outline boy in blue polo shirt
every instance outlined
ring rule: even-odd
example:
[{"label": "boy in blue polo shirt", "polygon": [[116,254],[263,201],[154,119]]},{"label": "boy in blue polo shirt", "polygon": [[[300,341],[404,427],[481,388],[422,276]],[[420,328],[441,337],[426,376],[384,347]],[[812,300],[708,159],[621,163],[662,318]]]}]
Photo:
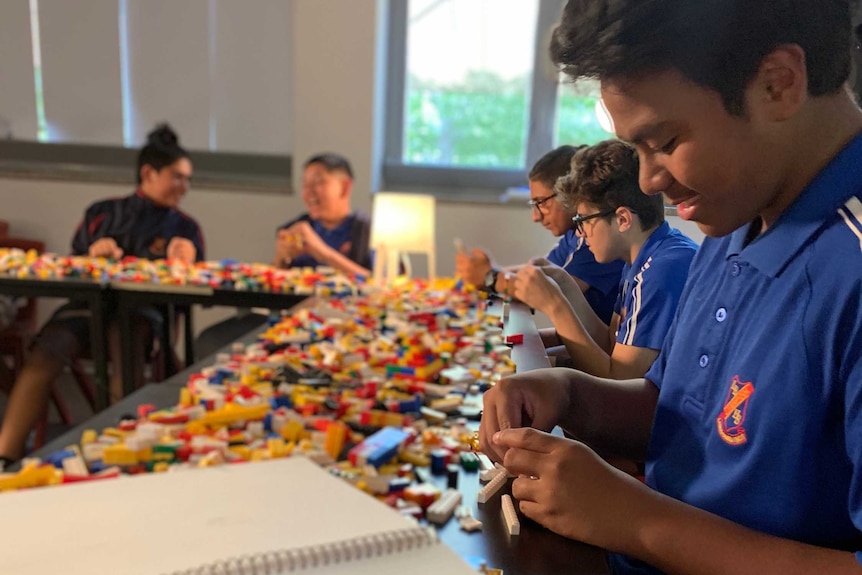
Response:
[{"label": "boy in blue polo shirt", "polygon": [[[512,489],[522,512],[558,533],[607,548],[615,573],[860,573],[862,560],[862,114],[845,86],[851,66],[850,0],[698,0],[570,0],[552,43],[552,56],[570,77],[596,76],[619,137],[636,145],[641,161],[641,188],[648,194],[664,193],[684,219],[695,221],[708,236],[694,259],[674,323],[657,360],[644,379],[614,382],[566,369],[514,376],[486,394],[481,440],[484,449],[517,476]],[[646,459],[646,486],[616,472],[597,457],[593,448]],[[563,440],[524,426],[547,430],[559,423],[581,441]]]},{"label": "boy in blue polo shirt", "polygon": [[[609,322],[613,313],[622,267],[621,260],[598,264],[582,239],[577,237],[571,219],[573,214],[558,201],[554,187],[557,180],[569,173],[571,160],[579,148],[565,145],[547,153],[534,164],[528,176],[531,198],[532,221],[540,224],[560,240],[546,257],[547,261],[566,270],[584,294],[591,307],[603,322]],[[473,285],[503,294],[508,287],[505,274],[491,262],[490,258],[483,250],[475,249],[470,254],[460,253],[456,255],[456,275]],[[546,347],[556,339],[556,335],[543,332],[543,339],[547,337]],[[511,272],[518,268],[507,268]]]},{"label": "boy in blue polo shirt", "polygon": [[302,197],[308,211],[278,228],[274,266],[281,267],[315,267],[323,265],[332,267],[343,272],[369,276],[372,260],[370,246],[370,220],[366,214],[352,212],[350,199],[353,185],[353,171],[347,159],[335,153],[324,153],[312,157],[305,163],[303,172]]},{"label": "boy in blue polo shirt", "polygon": [[578,236],[584,239],[598,263],[625,261],[614,315],[609,325],[599,319],[563,270],[557,267],[528,265],[520,269],[514,281],[513,296],[549,316],[575,367],[591,374],[616,379],[642,377],[657,357],[673,319],[697,244],[664,221],[664,203],[661,195],[647,196],[641,192],[638,182],[639,166],[636,149],[619,140],[609,140],[581,150],[573,157],[571,173],[558,181],[555,188],[559,200],[573,212]]}]

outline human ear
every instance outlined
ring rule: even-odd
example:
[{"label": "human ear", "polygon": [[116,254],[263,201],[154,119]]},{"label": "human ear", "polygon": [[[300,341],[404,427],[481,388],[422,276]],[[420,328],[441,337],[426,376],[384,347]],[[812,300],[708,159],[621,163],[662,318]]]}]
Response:
[{"label": "human ear", "polygon": [[805,52],[800,46],[793,44],[785,44],[777,47],[762,60],[755,77],[749,85],[750,100],[755,109],[774,122],[788,120],[796,114],[808,98],[808,82]]}]

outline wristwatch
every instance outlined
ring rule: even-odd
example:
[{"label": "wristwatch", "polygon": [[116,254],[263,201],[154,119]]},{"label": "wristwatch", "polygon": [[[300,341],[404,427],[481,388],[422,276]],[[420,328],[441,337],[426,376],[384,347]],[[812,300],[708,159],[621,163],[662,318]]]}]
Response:
[{"label": "wristwatch", "polygon": [[483,289],[492,293],[495,293],[495,288],[499,271],[499,270],[492,268],[485,274],[483,286]]}]

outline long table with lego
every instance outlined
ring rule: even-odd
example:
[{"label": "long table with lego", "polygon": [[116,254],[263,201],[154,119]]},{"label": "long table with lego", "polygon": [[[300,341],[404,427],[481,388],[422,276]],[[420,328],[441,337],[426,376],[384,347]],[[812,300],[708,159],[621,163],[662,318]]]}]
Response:
[{"label": "long table with lego", "polygon": [[[92,346],[101,392],[98,399],[104,407],[107,396],[107,370],[105,317],[109,307],[115,311],[120,332],[123,379],[126,394],[134,390],[132,331],[131,312],[138,306],[152,305],[161,306],[168,316],[159,337],[163,349],[174,349],[174,315],[177,307],[184,306],[186,366],[194,362],[194,354],[192,305],[287,309],[314,293],[351,293],[362,278],[346,276],[327,269],[277,269],[265,264],[251,264],[228,260],[200,262],[191,265],[169,260],[153,261],[130,257],[117,261],[100,258],[68,256],[15,249],[0,249],[0,293],[33,297],[54,297],[85,301],[90,307],[93,340],[102,344]],[[175,370],[172,353],[164,353],[164,373],[171,376]]]},{"label": "long table with lego", "polygon": [[[498,325],[501,316],[485,310],[473,295],[432,286],[417,290],[407,287],[396,297],[384,293],[318,302],[282,319],[253,344],[242,343],[198,371],[187,371],[161,386],[148,386],[102,415],[117,417],[140,401],[151,400],[151,405],[139,405],[137,415],[99,433],[94,429],[108,422],[92,420],[93,429],[82,433],[82,446],[50,455],[43,451],[50,466],[27,462],[19,475],[0,477],[0,489],[18,485],[78,481],[129,473],[304,455],[349,482],[407,513],[441,524],[440,537],[464,558],[478,565],[480,561],[518,573],[605,573],[602,552],[561,538],[529,522],[518,525],[511,506],[504,521],[497,491],[506,489],[506,474],[472,452],[474,426],[459,415],[479,416],[483,389],[514,369],[506,341],[517,342],[510,353],[518,364],[547,367],[547,359],[527,310],[514,305],[503,330]],[[179,393],[179,405],[170,410],[162,407]],[[465,532],[481,526],[485,535]],[[479,475],[491,481],[480,489]],[[456,483],[456,491],[436,488]]]}]

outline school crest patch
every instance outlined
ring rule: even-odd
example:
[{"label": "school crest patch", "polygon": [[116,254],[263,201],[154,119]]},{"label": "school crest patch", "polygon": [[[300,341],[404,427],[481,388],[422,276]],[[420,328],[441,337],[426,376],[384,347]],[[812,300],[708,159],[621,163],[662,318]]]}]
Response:
[{"label": "school crest patch", "polygon": [[155,237],[149,248],[150,253],[157,257],[165,257],[166,253],[167,243],[167,239],[160,237]]},{"label": "school crest patch", "polygon": [[724,406],[716,420],[718,432],[723,441],[732,446],[740,445],[747,442],[746,430],[743,426],[749,402],[754,390],[753,382],[741,382],[738,376],[734,376],[732,380],[726,397]]}]

